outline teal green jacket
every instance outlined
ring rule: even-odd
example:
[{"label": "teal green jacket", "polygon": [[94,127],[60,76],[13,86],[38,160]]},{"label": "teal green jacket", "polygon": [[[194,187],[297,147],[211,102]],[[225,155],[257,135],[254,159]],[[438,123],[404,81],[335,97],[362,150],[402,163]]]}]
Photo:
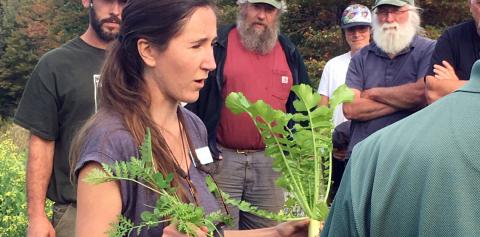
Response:
[{"label": "teal green jacket", "polygon": [[470,80],[465,86],[422,110],[373,134],[355,147],[332,206],[321,236],[480,236],[480,60],[473,67]]}]

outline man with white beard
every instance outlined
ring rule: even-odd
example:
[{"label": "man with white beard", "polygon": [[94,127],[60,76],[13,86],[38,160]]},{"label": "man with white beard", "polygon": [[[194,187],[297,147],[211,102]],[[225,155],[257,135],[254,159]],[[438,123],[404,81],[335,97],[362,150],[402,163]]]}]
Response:
[{"label": "man with white beard", "polygon": [[[217,69],[210,73],[204,88],[200,92],[199,99],[194,103],[185,106],[199,116],[207,127],[209,147],[215,158],[219,159],[217,172],[213,176],[220,188],[238,200],[245,200],[262,209],[274,212],[278,212],[284,204],[284,195],[282,190],[274,185],[278,174],[272,170],[272,159],[264,155],[265,146],[258,131],[248,115],[233,115],[224,105],[225,98],[231,92],[242,92],[250,101],[263,100],[274,108],[289,112],[294,112],[293,104],[294,96],[290,91],[293,84],[310,84],[304,62],[297,48],[283,35],[279,33],[280,17],[286,6],[284,0],[238,0],[239,9],[237,23],[219,29],[217,42],[214,47],[214,53]],[[235,228],[244,229],[253,229],[271,226],[276,222],[241,211],[229,205],[228,210],[234,219]]]},{"label": "man with white beard", "polygon": [[424,30],[420,27],[420,18],[418,10],[415,6],[413,0],[376,0],[372,22],[373,30],[373,42],[366,46],[353,56],[346,76],[346,85],[355,92],[355,98],[353,102],[344,104],[343,109],[346,118],[352,120],[351,127],[351,139],[347,154],[348,159],[354,146],[373,133],[410,115],[426,105],[424,90],[424,77],[428,71],[431,56],[436,42],[418,35]]}]

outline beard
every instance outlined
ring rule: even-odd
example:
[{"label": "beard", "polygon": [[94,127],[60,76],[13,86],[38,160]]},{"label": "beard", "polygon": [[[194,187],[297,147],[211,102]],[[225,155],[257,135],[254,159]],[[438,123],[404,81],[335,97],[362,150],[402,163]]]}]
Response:
[{"label": "beard", "polygon": [[[279,20],[278,16],[277,19],[273,25],[269,25],[263,22],[253,21],[255,22],[247,22],[247,16],[245,10],[241,10],[237,18],[237,28],[239,32],[242,44],[247,50],[255,52],[259,54],[264,55],[270,53],[274,48],[278,38],[279,32]],[[260,24],[264,26],[264,29],[262,30],[255,28],[255,24]]]},{"label": "beard", "polygon": [[106,42],[110,42],[113,40],[118,36],[119,32],[117,31],[107,31],[102,28],[103,24],[106,23],[115,23],[120,24],[120,21],[121,22],[119,18],[113,15],[112,14],[109,18],[99,19],[93,7],[90,7],[89,13],[89,17],[90,23],[93,29],[96,34],[102,41]]},{"label": "beard", "polygon": [[386,53],[390,55],[396,55],[406,48],[410,45],[415,35],[421,30],[420,23],[420,18],[417,12],[409,12],[409,19],[406,23],[400,24],[395,22],[393,23],[385,23],[382,25],[379,24],[378,19],[374,13],[373,16],[372,23],[373,27],[373,39],[377,46],[381,49]]}]

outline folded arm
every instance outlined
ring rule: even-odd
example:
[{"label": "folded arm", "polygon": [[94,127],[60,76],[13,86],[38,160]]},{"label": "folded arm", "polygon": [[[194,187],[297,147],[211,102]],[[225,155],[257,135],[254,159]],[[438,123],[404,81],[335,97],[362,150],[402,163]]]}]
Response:
[{"label": "folded arm", "polygon": [[399,110],[417,110],[422,108],[426,105],[425,92],[425,87],[423,78],[413,83],[409,83],[398,86],[392,87],[382,87],[372,88],[364,91],[361,95],[361,97],[368,99],[391,106]]},{"label": "folded arm", "polygon": [[426,96],[428,104],[430,104],[434,102],[442,97],[447,95],[458,89],[464,85],[465,85],[467,81],[461,80],[441,80],[437,79],[433,76],[427,76],[425,81],[426,83]]},{"label": "folded arm", "polygon": [[429,105],[444,96],[449,94],[463,86],[467,82],[464,80],[462,80],[456,75],[455,70],[447,61],[442,61],[443,66],[436,64],[434,66],[434,70],[435,76],[428,76],[425,78],[426,90],[426,98]]},{"label": "folded arm", "polygon": [[354,91],[355,97],[353,101],[349,103],[344,103],[343,107],[343,111],[346,118],[351,120],[355,120],[366,121],[387,115],[396,112],[397,110],[395,107],[366,98],[361,97],[362,92],[357,89],[351,89]]}]

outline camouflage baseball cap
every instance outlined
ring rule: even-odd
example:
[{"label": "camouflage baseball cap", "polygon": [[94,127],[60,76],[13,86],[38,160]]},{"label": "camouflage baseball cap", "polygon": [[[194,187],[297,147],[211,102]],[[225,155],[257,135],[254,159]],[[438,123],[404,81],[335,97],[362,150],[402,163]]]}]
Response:
[{"label": "camouflage baseball cap", "polygon": [[391,5],[395,6],[402,7],[407,4],[414,6],[414,0],[376,0],[373,9],[374,9],[381,5]]},{"label": "camouflage baseball cap", "polygon": [[282,9],[283,8],[283,4],[284,4],[282,0],[247,0],[247,2],[252,3],[265,3],[273,6],[278,9]]}]

